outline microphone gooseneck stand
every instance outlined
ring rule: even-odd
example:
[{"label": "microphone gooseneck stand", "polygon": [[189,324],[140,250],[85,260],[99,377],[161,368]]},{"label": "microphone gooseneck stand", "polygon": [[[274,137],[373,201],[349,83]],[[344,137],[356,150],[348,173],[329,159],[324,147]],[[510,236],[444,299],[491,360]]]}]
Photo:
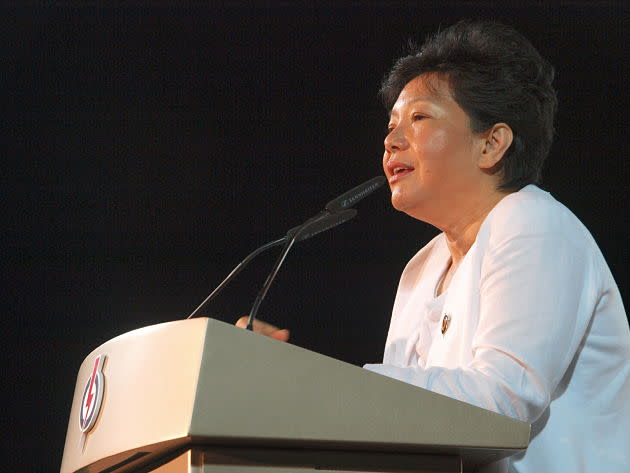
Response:
[{"label": "microphone gooseneck stand", "polygon": [[216,296],[239,272],[253,259],[262,252],[279,245],[287,241],[287,237],[286,236],[270,242],[258,248],[252,252],[235,267],[228,275],[199,305],[187,318],[188,319],[192,318]]},{"label": "microphone gooseneck stand", "polygon": [[289,230],[285,236],[279,239],[270,242],[258,248],[251,253],[234,268],[228,275],[186,319],[189,319],[199,314],[206,305],[219,294],[222,289],[255,257],[266,250],[291,241],[297,242],[305,240],[334,227],[351,219],[356,215],[356,211],[351,209],[333,213],[324,212],[308,220],[304,223]]},{"label": "microphone gooseneck stand", "polygon": [[[356,216],[357,211],[353,209],[347,209],[332,214],[326,211],[308,220],[303,224],[289,231],[287,235],[290,236],[275,264],[258,294],[254,302],[247,321],[247,329],[253,332],[253,323],[259,308],[285,259],[293,245],[297,241],[308,238],[347,221]],[[310,228],[311,233],[304,233]]]},{"label": "microphone gooseneck stand", "polygon": [[362,183],[327,203],[323,211],[300,225],[293,228],[283,237],[265,244],[252,252],[228,274],[228,275],[186,319],[189,319],[197,315],[251,260],[264,251],[284,243],[285,245],[271,272],[265,281],[254,302],[248,318],[247,328],[253,331],[253,322],[260,306],[286,257],[295,242],[302,241],[334,227],[353,218],[357,212],[350,207],[372,193],[387,181],[383,176],[379,176]]}]

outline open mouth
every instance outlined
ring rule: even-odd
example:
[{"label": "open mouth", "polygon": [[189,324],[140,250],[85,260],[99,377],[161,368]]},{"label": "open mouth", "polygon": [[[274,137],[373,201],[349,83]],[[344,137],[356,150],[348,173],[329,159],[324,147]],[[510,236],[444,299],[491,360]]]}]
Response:
[{"label": "open mouth", "polygon": [[392,169],[392,174],[389,179],[390,183],[394,182],[400,179],[414,170],[414,168],[410,167],[401,166],[397,166]]}]

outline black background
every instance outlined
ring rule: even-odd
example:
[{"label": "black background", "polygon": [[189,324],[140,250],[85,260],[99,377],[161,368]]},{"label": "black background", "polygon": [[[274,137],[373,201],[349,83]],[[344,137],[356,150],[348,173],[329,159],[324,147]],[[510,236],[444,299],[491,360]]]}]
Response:
[{"label": "black background", "polygon": [[[2,43],[2,201],[6,210],[3,227],[2,370],[3,412],[1,471],[56,471],[60,464],[76,373],[84,357],[105,340],[135,328],[185,317],[242,257],[318,211],[326,201],[379,172],[386,116],[376,96],[380,80],[410,38],[421,40],[429,33],[463,18],[493,18],[516,26],[556,67],[560,107],[555,144],[545,169],[543,186],[575,212],[596,237],[627,302],[627,188],[629,173],[623,98],[625,34],[621,20],[629,11],[618,2],[522,2],[518,5],[490,2],[225,2],[213,4],[159,2],[60,3],[53,7],[15,5],[2,6],[0,24]],[[292,330],[292,343],[356,364],[380,360],[399,274],[407,260],[437,232],[389,207],[388,191],[382,190],[358,205],[359,215],[354,221],[295,247],[261,309],[259,317]],[[229,322],[246,313],[276,254],[260,256],[209,309],[210,316]]]}]

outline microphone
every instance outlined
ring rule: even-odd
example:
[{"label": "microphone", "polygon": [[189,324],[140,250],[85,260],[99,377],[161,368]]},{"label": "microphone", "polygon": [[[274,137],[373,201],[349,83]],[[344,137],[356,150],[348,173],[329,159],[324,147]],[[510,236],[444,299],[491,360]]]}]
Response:
[{"label": "microphone", "polygon": [[288,241],[303,241],[316,235],[348,221],[357,215],[357,211],[353,209],[349,209],[333,214],[322,214],[320,218],[313,218],[300,225],[290,229],[284,237],[267,243],[256,249],[242,260],[228,275],[201,303],[187,318],[188,319],[193,317],[213,299],[217,296],[224,287],[252,260],[261,253],[269,249],[287,242]]},{"label": "microphone", "polygon": [[330,213],[334,213],[351,207],[358,202],[372,193],[379,188],[386,182],[386,178],[383,176],[377,176],[355,187],[327,203],[324,209]]},{"label": "microphone", "polygon": [[279,270],[292,246],[303,230],[305,231],[310,222],[317,222],[329,215],[334,215],[347,209],[372,193],[383,185],[386,181],[385,176],[377,176],[355,187],[327,203],[324,210],[321,213],[310,219],[301,227],[297,231],[294,237],[287,243],[262,287],[255,300],[249,315],[247,325],[247,330],[253,331],[253,323],[258,310]]},{"label": "microphone", "polygon": [[231,271],[228,275],[186,319],[192,318],[203,308],[254,258],[259,254],[269,249],[284,243],[285,247],[262,288],[250,312],[247,329],[251,330],[254,318],[260,304],[264,298],[279,269],[291,248],[296,241],[302,241],[334,227],[351,219],[356,215],[356,211],[348,208],[366,197],[384,184],[387,180],[382,176],[378,176],[359,185],[327,203],[324,210],[301,225],[290,229],[284,237],[270,242],[253,251]]},{"label": "microphone", "polygon": [[317,217],[310,219],[306,222],[289,230],[286,235],[285,239],[291,239],[295,237],[296,242],[305,240],[348,221],[357,215],[357,211],[354,209],[347,209],[336,213],[328,214],[323,213],[321,218],[317,219]]}]

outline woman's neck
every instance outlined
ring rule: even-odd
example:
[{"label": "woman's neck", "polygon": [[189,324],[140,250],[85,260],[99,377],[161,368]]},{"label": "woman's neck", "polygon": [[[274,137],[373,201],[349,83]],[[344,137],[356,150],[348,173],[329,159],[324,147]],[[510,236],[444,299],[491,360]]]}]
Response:
[{"label": "woman's neck", "polygon": [[478,233],[481,225],[489,213],[509,192],[503,192],[497,191],[490,194],[483,200],[475,203],[474,207],[468,207],[460,215],[458,219],[449,225],[440,228],[445,234],[448,248],[451,255],[452,261],[450,270],[456,269],[476,239]]}]

